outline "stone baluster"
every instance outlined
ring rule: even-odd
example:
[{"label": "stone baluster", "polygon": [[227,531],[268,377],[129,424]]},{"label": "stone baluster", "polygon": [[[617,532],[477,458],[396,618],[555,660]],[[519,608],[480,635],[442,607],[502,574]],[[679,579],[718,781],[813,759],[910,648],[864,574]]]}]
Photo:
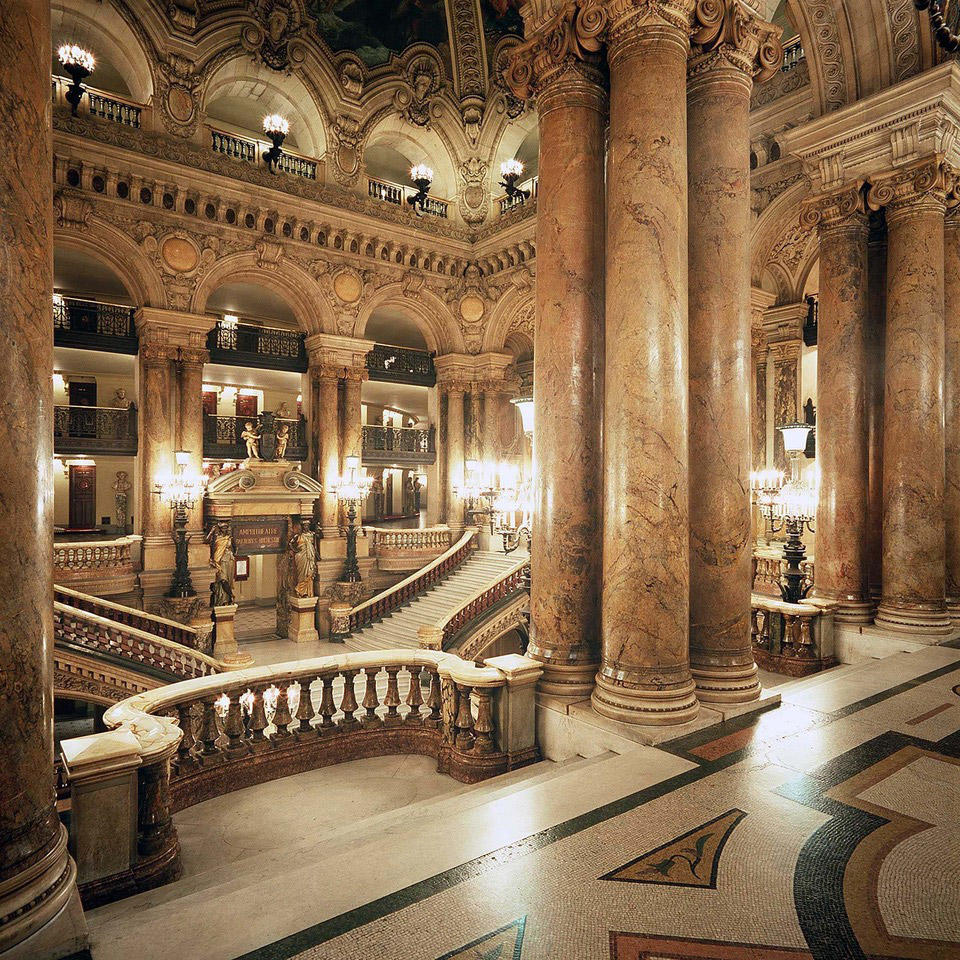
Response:
[{"label": "stone baluster", "polygon": [[474,692],[477,702],[477,717],[473,727],[475,738],[473,749],[475,753],[486,755],[493,753],[495,745],[493,736],[494,728],[491,700],[491,691],[486,688],[477,687]]},{"label": "stone baluster", "polygon": [[365,691],[362,704],[367,714],[360,721],[363,726],[379,726],[380,720],[376,713],[379,703],[377,688],[377,676],[380,671],[381,667],[372,667],[363,669],[366,675]]},{"label": "stone baluster", "polygon": [[289,705],[288,687],[281,684],[277,689],[277,696],[272,720],[275,730],[271,738],[272,741],[279,741],[291,736],[289,727],[293,719]]},{"label": "stone baluster", "polygon": [[354,679],[359,671],[355,670],[346,670],[342,673],[344,685],[341,700],[340,709],[343,715],[339,725],[342,729],[347,730],[356,726],[359,722],[354,718],[354,714],[358,707],[354,689]]},{"label": "stone baluster", "polygon": [[688,202],[689,220],[697,226],[689,231],[689,453],[691,497],[689,507],[690,574],[690,663],[699,701],[737,703],[758,699],[760,686],[750,638],[751,506],[748,480],[751,466],[751,290],[749,261],[742,253],[750,244],[750,102],[753,79],[774,76],[783,63],[776,27],[746,13],[736,0],[722,0],[713,10],[726,15],[704,22],[699,4],[687,79]]},{"label": "stone baluster", "polygon": [[430,712],[428,716],[425,720],[425,725],[434,728],[440,727],[442,723],[442,685],[439,673],[434,668],[430,670],[430,684],[427,701],[426,701]]},{"label": "stone baluster", "polygon": [[410,709],[405,718],[405,722],[420,725],[423,721],[420,708],[423,703],[423,699],[420,681],[422,668],[413,666],[406,668],[409,675],[409,685],[405,702]]},{"label": "stone baluster", "polygon": [[221,734],[218,717],[216,711],[216,697],[209,696],[202,699],[202,716],[200,738],[202,746],[200,751],[203,757],[210,757],[218,754],[217,742]]},{"label": "stone baluster", "polygon": [[457,709],[454,724],[456,732],[454,741],[457,751],[466,752],[473,748],[475,739],[473,729],[474,723],[472,711],[472,689],[469,685],[457,683]]},{"label": "stone baluster", "polygon": [[400,717],[398,713],[398,707],[401,702],[398,687],[398,675],[400,668],[399,666],[386,666],[386,670],[388,677],[387,690],[384,699],[384,704],[387,708],[387,713],[384,719],[384,723],[388,725],[397,725],[400,721]]},{"label": "stone baluster", "polygon": [[908,164],[885,176],[875,178],[868,197],[871,207],[885,207],[888,234],[883,473],[884,496],[882,598],[875,621],[889,629],[936,636],[950,631],[951,625],[945,606],[945,529],[944,506],[945,468],[944,399],[945,328],[944,317],[944,226],[948,172],[938,156]]},{"label": "stone baluster", "polygon": [[177,765],[180,770],[187,770],[195,764],[194,750],[197,743],[194,732],[194,728],[192,708],[193,703],[184,703],[177,706],[177,713],[180,727],[183,733],[177,752]]},{"label": "stone baluster", "polygon": [[315,716],[311,691],[312,682],[310,678],[302,678],[300,682],[300,695],[297,710],[295,715],[299,723],[296,733],[302,736],[316,732],[311,722]]},{"label": "stone baluster", "polygon": [[239,693],[235,692],[231,695],[224,724],[224,734],[229,738],[224,752],[230,757],[235,757],[248,752],[249,747],[244,741],[245,728],[243,723],[242,710]]},{"label": "stone baluster", "polygon": [[322,676],[322,692],[319,710],[321,720],[317,732],[324,733],[331,731],[335,726],[333,720],[336,710],[333,693],[333,683],[336,675],[332,673]]},{"label": "stone baluster", "polygon": [[253,697],[249,725],[250,739],[254,745],[263,743],[266,739],[265,731],[268,726],[264,699],[265,685],[257,685],[252,690]]}]

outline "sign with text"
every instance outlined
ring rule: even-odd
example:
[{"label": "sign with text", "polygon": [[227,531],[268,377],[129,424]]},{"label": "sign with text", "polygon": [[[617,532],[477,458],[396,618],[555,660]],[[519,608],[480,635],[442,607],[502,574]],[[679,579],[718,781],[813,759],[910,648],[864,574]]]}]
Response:
[{"label": "sign with text", "polygon": [[240,555],[263,554],[276,554],[283,553],[287,547],[288,525],[288,518],[276,517],[234,519],[232,525],[235,554]]}]

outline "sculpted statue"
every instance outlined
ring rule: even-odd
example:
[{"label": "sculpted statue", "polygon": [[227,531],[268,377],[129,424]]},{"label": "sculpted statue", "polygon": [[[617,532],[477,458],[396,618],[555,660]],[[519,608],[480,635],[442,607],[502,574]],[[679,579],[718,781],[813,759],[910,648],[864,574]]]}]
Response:
[{"label": "sculpted statue", "polygon": [[412,489],[414,512],[419,514],[421,510],[421,488],[422,486],[419,475],[414,475],[412,479]]},{"label": "sculpted statue", "polygon": [[274,413],[274,416],[279,419],[290,419],[290,413],[288,405],[286,401],[282,401]]},{"label": "sculpted statue", "polygon": [[211,607],[233,604],[233,584],[235,569],[235,559],[230,528],[227,523],[217,523],[210,530],[205,539],[211,546],[210,566],[214,569],[214,579],[211,585]]},{"label": "sculpted statue", "polygon": [[254,422],[248,420],[245,424],[245,428],[241,435],[241,439],[246,443],[247,459],[261,459],[259,452],[259,444],[260,436],[255,429]]},{"label": "sculpted statue", "polygon": [[371,488],[374,500],[374,519],[383,519],[385,508],[385,494],[382,474],[375,474]]},{"label": "sculpted statue", "polygon": [[299,597],[310,597],[314,595],[314,581],[316,576],[317,564],[315,535],[308,525],[303,525],[291,540],[293,554],[295,582],[293,592]]},{"label": "sculpted statue", "polygon": [[126,392],[125,388],[121,387],[115,390],[113,401],[113,406],[119,408],[127,409],[132,405],[132,401],[127,398]]},{"label": "sculpted statue", "polygon": [[290,431],[287,423],[281,423],[276,432],[276,441],[275,460],[285,460],[285,455],[289,440]]},{"label": "sculpted statue", "polygon": [[116,474],[116,478],[112,486],[115,493],[115,501],[116,521],[118,526],[122,527],[125,533],[128,522],[128,502],[129,492],[132,487],[128,477],[128,472],[120,470]]}]

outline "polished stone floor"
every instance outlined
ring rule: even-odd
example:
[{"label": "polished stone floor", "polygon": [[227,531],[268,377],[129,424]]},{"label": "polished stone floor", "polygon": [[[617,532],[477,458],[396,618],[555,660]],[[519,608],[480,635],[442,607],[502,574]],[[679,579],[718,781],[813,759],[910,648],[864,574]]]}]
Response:
[{"label": "polished stone floor", "polygon": [[[960,650],[932,647],[780,685],[780,708],[734,719],[656,748],[641,745],[564,765],[546,764],[468,789],[455,788],[371,818],[362,804],[340,816],[342,826],[331,836],[335,813],[309,826],[325,791],[307,774],[211,801],[177,815],[189,871],[180,895],[175,885],[96,910],[90,916],[95,960],[129,956],[323,960],[651,960],[664,957],[733,959],[960,958]],[[191,870],[217,874],[217,881],[191,890]]]}]

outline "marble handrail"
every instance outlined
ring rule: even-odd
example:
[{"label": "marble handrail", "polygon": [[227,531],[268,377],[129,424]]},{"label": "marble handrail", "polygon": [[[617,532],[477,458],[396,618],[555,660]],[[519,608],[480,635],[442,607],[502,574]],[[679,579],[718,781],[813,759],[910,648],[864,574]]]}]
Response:
[{"label": "marble handrail", "polygon": [[128,536],[109,540],[68,542],[54,541],[54,571],[83,571],[119,567],[127,567],[132,565],[132,548],[134,543],[139,543],[140,538]]},{"label": "marble handrail", "polygon": [[751,604],[751,632],[753,651],[759,666],[794,676],[802,676],[834,664],[833,633],[833,619],[836,602],[816,599],[793,603],[754,593]]},{"label": "marble handrail", "polygon": [[372,552],[377,553],[383,550],[419,552],[438,549],[446,550],[450,546],[451,530],[447,525],[412,529],[365,527],[366,532],[372,535]]}]

